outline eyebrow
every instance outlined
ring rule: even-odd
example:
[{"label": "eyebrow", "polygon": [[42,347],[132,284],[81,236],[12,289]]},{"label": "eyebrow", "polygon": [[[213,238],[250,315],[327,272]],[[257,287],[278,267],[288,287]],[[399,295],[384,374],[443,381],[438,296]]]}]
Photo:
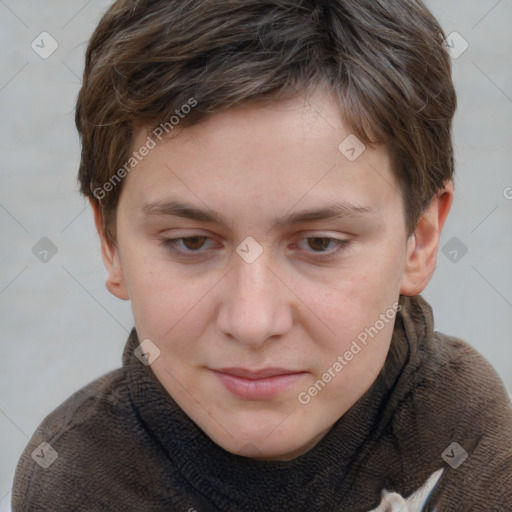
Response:
[{"label": "eyebrow", "polygon": [[[282,217],[274,218],[274,227],[290,226],[303,223],[322,220],[340,219],[347,218],[357,218],[376,215],[378,212],[375,208],[367,206],[361,206],[342,201],[328,204],[319,208],[313,209],[308,209],[298,212],[288,214]],[[208,209],[202,209],[192,205],[175,200],[168,200],[145,203],[141,208],[143,214],[149,216],[174,216],[212,224],[218,224],[228,227],[227,224],[219,213]]]}]

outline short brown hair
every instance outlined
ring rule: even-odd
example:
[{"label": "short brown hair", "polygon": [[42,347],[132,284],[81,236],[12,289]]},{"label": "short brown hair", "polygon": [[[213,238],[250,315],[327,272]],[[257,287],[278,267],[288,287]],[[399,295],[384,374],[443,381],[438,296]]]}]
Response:
[{"label": "short brown hair", "polygon": [[[196,124],[216,113],[236,106],[289,99],[320,84],[326,84],[339,98],[343,119],[358,138],[366,144],[384,144],[390,154],[403,201],[408,234],[413,232],[421,214],[454,171],[451,125],[456,106],[456,96],[452,82],[450,57],[443,47],[444,32],[421,0],[116,0],[103,16],[92,36],[87,49],[83,83],[77,100],[75,120],[82,144],[81,160],[78,177],[82,193],[101,206],[106,237],[115,242],[115,215],[122,184],[101,189],[130,158],[135,127],[142,125],[156,126],[167,121],[193,97],[198,105],[179,121],[179,129]],[[93,191],[102,190],[101,198]]]}]

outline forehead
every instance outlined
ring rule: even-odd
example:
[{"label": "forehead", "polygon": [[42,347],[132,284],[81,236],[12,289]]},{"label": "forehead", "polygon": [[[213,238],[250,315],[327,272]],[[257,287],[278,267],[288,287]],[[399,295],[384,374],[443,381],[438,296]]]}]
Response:
[{"label": "forehead", "polygon": [[[268,216],[268,222],[285,221],[285,213],[294,210],[310,210],[323,206],[354,214],[357,210],[382,214],[385,210],[402,208],[398,186],[392,172],[388,152],[384,147],[363,147],[343,122],[338,104],[333,97],[318,92],[305,99],[299,96],[293,100],[261,107],[248,106],[232,109],[212,116],[200,124],[185,128],[172,137],[164,139],[141,160],[136,169],[127,176],[122,195],[129,196],[130,204],[142,213],[151,214],[171,209],[171,203],[179,202],[178,209],[188,205],[207,206],[218,220],[222,211],[230,212],[233,219],[252,210],[252,216],[262,219],[264,211]],[[133,150],[143,146],[149,134],[147,127],[141,127],[136,130]],[[286,222],[298,219],[288,216]]]}]

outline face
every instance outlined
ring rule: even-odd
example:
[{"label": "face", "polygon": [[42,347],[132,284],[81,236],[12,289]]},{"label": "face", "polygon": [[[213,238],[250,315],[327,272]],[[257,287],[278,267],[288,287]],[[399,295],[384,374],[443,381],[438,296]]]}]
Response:
[{"label": "face", "polygon": [[[306,101],[301,98],[267,107],[246,107],[215,115],[203,124],[184,129],[179,136],[158,144],[125,179],[117,213],[117,244],[104,252],[111,279],[109,289],[118,296],[131,302],[139,340],[149,339],[161,351],[150,367],[164,387],[184,411],[214,442],[232,453],[267,459],[289,460],[311,449],[374,382],[388,354],[398,298],[403,284],[409,249],[402,203],[385,148],[368,148],[354,161],[357,152],[340,152],[339,145],[350,135],[334,99],[318,91]],[[139,128],[133,148],[144,146],[149,131]]]}]

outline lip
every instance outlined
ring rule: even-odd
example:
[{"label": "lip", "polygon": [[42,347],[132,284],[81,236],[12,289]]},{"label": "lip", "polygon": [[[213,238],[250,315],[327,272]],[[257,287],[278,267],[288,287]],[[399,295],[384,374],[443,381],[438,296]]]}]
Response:
[{"label": "lip", "polygon": [[278,368],[266,368],[257,370],[253,370],[241,368],[224,368],[212,371],[228,391],[241,398],[247,400],[267,400],[283,392],[294,384],[308,372]]}]

